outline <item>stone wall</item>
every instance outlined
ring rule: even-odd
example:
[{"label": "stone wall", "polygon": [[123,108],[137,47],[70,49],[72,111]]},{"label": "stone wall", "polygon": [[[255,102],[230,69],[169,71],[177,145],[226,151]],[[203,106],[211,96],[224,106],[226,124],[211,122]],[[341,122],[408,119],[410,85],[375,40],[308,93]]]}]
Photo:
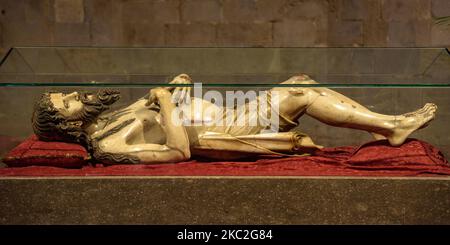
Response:
[{"label": "stone wall", "polygon": [[326,46],[339,47],[343,46],[400,47],[450,46],[450,25],[439,25],[435,23],[436,18],[450,15],[450,0],[444,0],[146,0],[0,0],[0,45],[2,54],[13,46],[55,45],[62,46],[205,46],[262,46],[293,47]]}]

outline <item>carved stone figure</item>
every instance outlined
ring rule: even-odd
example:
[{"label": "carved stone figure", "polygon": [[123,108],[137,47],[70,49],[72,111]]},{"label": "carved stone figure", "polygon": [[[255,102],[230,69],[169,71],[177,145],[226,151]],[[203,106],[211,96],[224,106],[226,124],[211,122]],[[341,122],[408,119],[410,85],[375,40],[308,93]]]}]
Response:
[{"label": "carved stone figure", "polygon": [[[297,125],[297,121],[302,115],[306,114],[320,121],[333,126],[350,128],[368,131],[377,139],[385,138],[394,146],[401,145],[410,134],[416,130],[424,127],[435,117],[436,105],[429,103],[419,110],[401,115],[386,115],[375,113],[343,95],[329,89],[320,87],[287,87],[275,87],[267,91],[269,95],[276,92],[278,100],[274,103],[269,96],[263,99],[276,104],[280,132],[270,133],[260,133],[267,126],[258,125],[240,125],[236,126],[218,125],[208,123],[188,126],[174,122],[173,114],[175,110],[201,104],[203,112],[207,110],[217,116],[225,113],[225,109],[200,98],[190,98],[190,87],[152,88],[148,95],[125,108],[111,112],[106,111],[120,96],[116,90],[102,90],[96,94],[81,92],[66,94],[55,92],[45,93],[35,105],[32,121],[34,131],[41,140],[74,142],[84,145],[91,153],[94,159],[101,162],[113,164],[122,163],[163,163],[184,161],[196,156],[206,157],[214,159],[233,159],[258,154],[301,154],[311,152],[320,147],[305,135],[289,131]],[[249,109],[245,103],[242,108],[234,108],[231,114],[235,119],[241,116],[252,117],[259,113]],[[286,80],[282,84],[312,84],[317,83],[305,75],[299,75]],[[195,122],[210,120],[200,112],[188,114],[188,120]],[[173,79],[172,84],[190,84],[191,80],[188,75],[182,74]]]}]

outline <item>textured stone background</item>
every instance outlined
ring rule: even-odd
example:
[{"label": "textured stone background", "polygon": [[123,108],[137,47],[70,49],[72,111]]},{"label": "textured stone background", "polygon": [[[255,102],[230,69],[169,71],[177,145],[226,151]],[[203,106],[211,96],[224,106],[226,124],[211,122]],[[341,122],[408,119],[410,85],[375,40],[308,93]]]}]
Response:
[{"label": "textured stone background", "polygon": [[240,46],[275,46],[279,47],[330,46],[411,47],[450,46],[450,26],[435,25],[435,17],[450,16],[450,0],[444,0],[146,0],[0,0],[0,45],[2,54],[13,46],[53,45],[70,46],[78,45],[101,46]]}]

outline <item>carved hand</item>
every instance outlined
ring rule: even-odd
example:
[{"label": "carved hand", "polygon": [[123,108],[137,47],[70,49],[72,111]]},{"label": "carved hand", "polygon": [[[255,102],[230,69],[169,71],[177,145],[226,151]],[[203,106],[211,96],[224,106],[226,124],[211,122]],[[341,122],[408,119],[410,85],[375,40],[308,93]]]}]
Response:
[{"label": "carved hand", "polygon": [[[149,98],[145,106],[149,106],[153,104],[157,104],[156,91],[157,90],[165,90],[172,93],[171,102],[177,105],[184,103],[186,104],[190,104],[190,94],[191,89],[190,85],[189,87],[167,87],[150,89]],[[191,80],[188,75],[185,74],[181,74],[174,78],[169,84],[191,84]]]},{"label": "carved hand", "polygon": [[149,96],[148,100],[145,105],[145,106],[149,106],[153,104],[157,104],[158,106],[159,102],[158,100],[162,95],[167,94],[171,95],[170,94],[170,92],[165,88],[158,87],[156,88],[152,88],[149,92]]},{"label": "carved hand", "polygon": [[[190,86],[188,87],[168,87],[168,90],[172,92],[172,103],[174,103],[178,105],[184,103],[189,104],[190,102],[190,94],[191,88]],[[191,84],[191,79],[188,75],[184,74],[180,74],[172,80],[169,84]]]}]

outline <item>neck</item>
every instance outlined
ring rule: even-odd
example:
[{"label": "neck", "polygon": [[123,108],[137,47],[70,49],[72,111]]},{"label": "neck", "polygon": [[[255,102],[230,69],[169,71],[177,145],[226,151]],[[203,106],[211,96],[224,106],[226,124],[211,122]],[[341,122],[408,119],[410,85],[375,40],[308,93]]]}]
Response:
[{"label": "neck", "polygon": [[85,132],[89,135],[91,135],[97,131],[99,130],[99,126],[98,123],[94,122],[90,124],[84,128]]},{"label": "neck", "polygon": [[98,132],[104,128],[105,124],[106,123],[102,123],[103,120],[98,120],[101,118],[99,117],[98,117],[89,124],[84,127],[85,132],[90,136],[97,132]]}]

